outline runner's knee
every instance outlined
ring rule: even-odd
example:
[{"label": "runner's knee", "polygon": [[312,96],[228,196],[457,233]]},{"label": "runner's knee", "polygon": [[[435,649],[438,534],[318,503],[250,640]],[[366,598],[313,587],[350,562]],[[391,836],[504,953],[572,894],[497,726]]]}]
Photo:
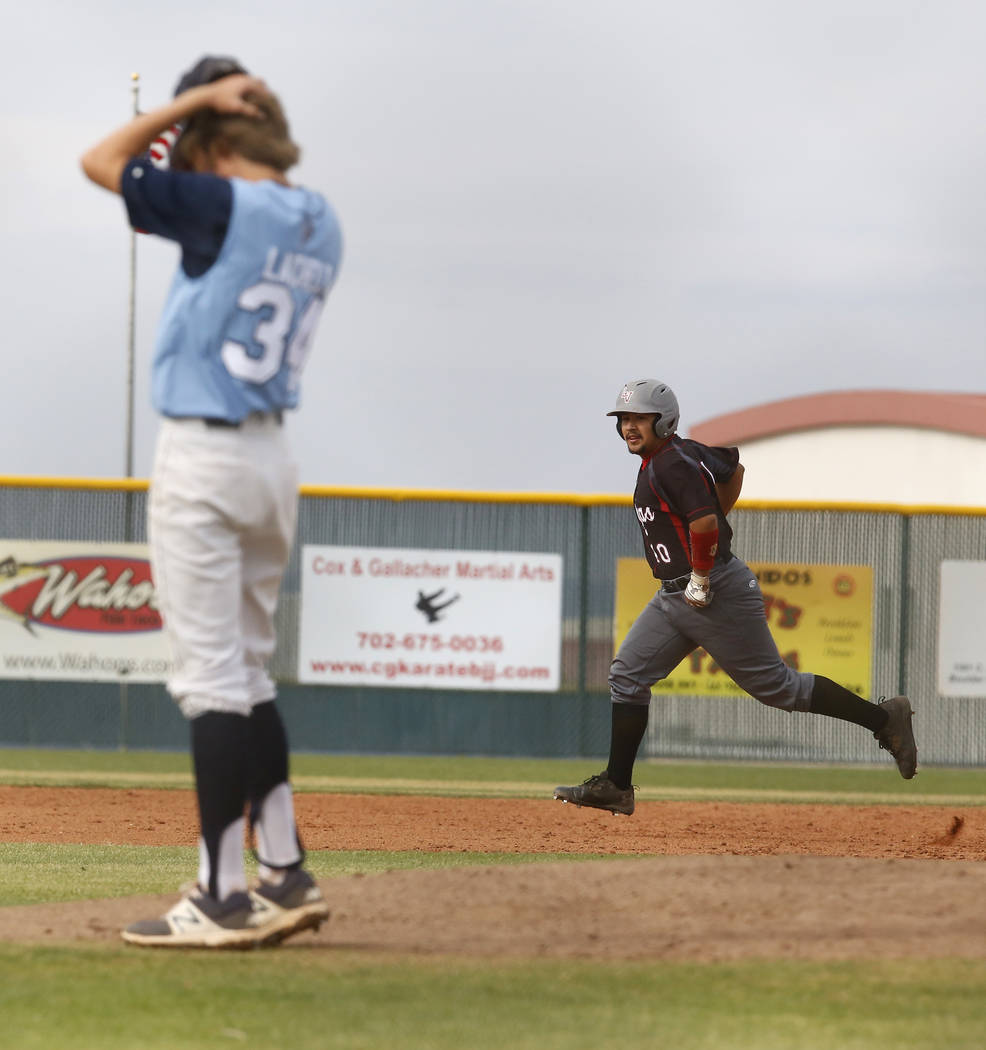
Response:
[{"label": "runner's knee", "polygon": [[651,696],[650,684],[644,683],[626,673],[625,669],[615,660],[609,673],[609,688],[612,701],[618,703],[645,705],[649,703]]},{"label": "runner's knee", "polygon": [[755,699],[764,705],[790,711],[808,711],[810,704],[810,698],[814,675],[797,672],[786,665],[782,664],[768,673],[760,672],[748,678],[741,675],[733,676],[735,681]]}]

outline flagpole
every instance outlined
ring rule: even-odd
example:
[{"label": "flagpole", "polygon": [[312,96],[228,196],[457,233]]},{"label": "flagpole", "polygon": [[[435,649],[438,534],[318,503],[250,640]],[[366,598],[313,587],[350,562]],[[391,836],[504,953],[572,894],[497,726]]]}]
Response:
[{"label": "flagpole", "polygon": [[[129,250],[129,284],[127,330],[126,391],[125,453],[125,477],[133,478],[134,462],[134,389],[135,355],[136,287],[136,231],[131,227]],[[119,699],[118,750],[127,751],[129,742],[129,706],[128,685],[125,668],[120,671],[119,686]],[[135,542],[134,517],[135,494],[129,490],[125,493],[124,520],[124,532],[125,542]],[[135,118],[139,113],[140,74],[134,71],[131,75],[132,114]]]},{"label": "flagpole", "polygon": [[[126,382],[125,476],[130,479],[133,475],[134,463],[134,394],[136,297],[136,231],[130,230],[129,261],[129,281]],[[135,72],[131,74],[132,112],[135,117],[139,114],[139,106],[140,74]]]}]

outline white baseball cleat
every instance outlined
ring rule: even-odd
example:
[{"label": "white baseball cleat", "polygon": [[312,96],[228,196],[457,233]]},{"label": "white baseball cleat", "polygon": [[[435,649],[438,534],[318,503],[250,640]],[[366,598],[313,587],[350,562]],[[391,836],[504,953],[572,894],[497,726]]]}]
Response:
[{"label": "white baseball cleat", "polygon": [[235,892],[221,902],[196,887],[159,919],[141,920],[130,925],[122,933],[123,939],[128,943],[140,946],[157,947],[240,949],[254,948],[259,942],[257,929],[253,923],[254,909],[251,897],[246,892]]},{"label": "white baseball cleat", "polygon": [[275,883],[261,879],[256,888],[249,893],[254,910],[251,919],[259,945],[273,945],[296,933],[308,929],[317,930],[321,924],[329,918],[330,910],[312,876],[302,869],[285,870],[281,883]]}]

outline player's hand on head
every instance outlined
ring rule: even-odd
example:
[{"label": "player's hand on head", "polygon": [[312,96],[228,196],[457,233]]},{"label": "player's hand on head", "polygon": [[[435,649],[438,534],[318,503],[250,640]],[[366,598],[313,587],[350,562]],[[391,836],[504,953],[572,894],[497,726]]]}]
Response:
[{"label": "player's hand on head", "polygon": [[220,113],[239,114],[255,118],[263,118],[263,111],[247,96],[254,95],[268,95],[269,91],[265,82],[260,78],[244,74],[232,74],[203,87],[207,94],[205,101],[206,105]]}]

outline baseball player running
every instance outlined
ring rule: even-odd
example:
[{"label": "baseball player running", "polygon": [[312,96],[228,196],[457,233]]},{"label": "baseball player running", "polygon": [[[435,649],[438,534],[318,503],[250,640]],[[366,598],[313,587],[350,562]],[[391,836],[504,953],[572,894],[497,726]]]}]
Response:
[{"label": "baseball player running", "polygon": [[753,572],[731,550],[732,532],[726,517],[739,496],[744,472],[737,448],[710,447],[676,435],[680,412],[674,392],[665,384],[648,378],[625,383],[610,413],[630,453],[642,459],[633,500],[648,563],[662,586],[637,618],[610,667],[612,729],[608,768],[577,786],[559,786],[554,793],[555,799],[629,815],[634,811],[633,766],[646,728],[652,684],[667,677],[690,652],[701,645],[738,685],[764,705],[825,715],[866,727],[895,759],[901,776],[908,780],[916,774],[917,752],[911,727],[912,709],[907,697],[897,696],[874,705],[823,676],[795,671],[783,662],[767,626],[763,597]]},{"label": "baseball player running", "polygon": [[[209,56],[182,77],[172,101],[113,132],[83,155],[82,167],[92,182],[122,195],[133,227],[178,242],[182,256],[160,321],[152,372],[153,401],[161,421],[152,476],[148,525],[152,565],[160,607],[177,668],[167,687],[189,721],[200,823],[198,881],[163,918],[136,922],[123,932],[124,940],[137,945],[227,948],[273,943],[327,919],[329,908],[304,865],[288,777],[288,743],[265,665],[274,648],[274,608],[294,534],[297,502],[297,470],[282,427],[283,414],[298,406],[301,371],[341,257],[341,235],[336,215],[320,194],[290,183],[285,175],[300,157],[279,102],[262,81],[248,75],[235,60]],[[257,846],[259,883],[249,890],[243,856],[247,802]],[[169,167],[160,162],[161,145],[175,139]]]}]

